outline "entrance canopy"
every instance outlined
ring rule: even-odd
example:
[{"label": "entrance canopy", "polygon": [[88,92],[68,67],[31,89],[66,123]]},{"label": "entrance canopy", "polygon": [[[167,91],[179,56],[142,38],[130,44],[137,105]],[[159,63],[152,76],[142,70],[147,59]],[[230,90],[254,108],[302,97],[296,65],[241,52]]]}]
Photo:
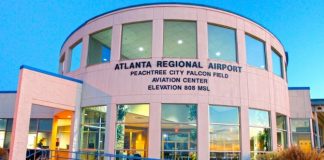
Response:
[{"label": "entrance canopy", "polygon": [[80,106],[80,102],[82,86],[82,81],[68,77],[40,70],[32,67],[26,66],[21,66],[16,99],[14,114],[12,133],[11,139],[10,152],[10,160],[22,159],[26,159],[26,154],[28,139],[29,123],[33,104],[34,105],[39,105],[62,110],[75,111],[75,108]]}]

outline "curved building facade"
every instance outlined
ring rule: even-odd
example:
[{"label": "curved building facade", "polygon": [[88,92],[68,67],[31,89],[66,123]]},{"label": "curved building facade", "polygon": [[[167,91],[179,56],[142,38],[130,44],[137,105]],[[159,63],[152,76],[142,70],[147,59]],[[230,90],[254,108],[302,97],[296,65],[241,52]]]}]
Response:
[{"label": "curved building facade", "polygon": [[[31,148],[35,147],[35,143],[41,139],[52,149],[66,149],[70,151],[99,152],[129,155],[139,155],[143,157],[167,159],[254,159],[256,155],[283,149],[293,144],[309,149],[314,145],[314,140],[312,127],[314,116],[311,109],[301,112],[301,108],[308,108],[309,88],[293,88],[288,92],[286,70],[288,62],[288,56],[279,40],[268,30],[251,20],[230,12],[205,6],[182,4],[153,4],[124,8],[100,15],[84,23],[67,38],[61,49],[59,64],[59,75],[22,65],[14,110],[8,111],[7,117],[13,116],[10,147],[11,159],[19,159],[19,147],[25,149],[25,144]],[[51,119],[52,127],[45,132],[42,125],[44,118]],[[31,128],[27,126],[20,127],[24,121],[39,127],[31,134]],[[43,110],[35,109],[43,107],[51,108]],[[305,98],[302,103],[300,97]],[[295,108],[290,107],[292,102]]]},{"label": "curved building facade", "polygon": [[[289,102],[285,68],[287,60],[283,46],[276,37],[263,27],[252,21],[235,14],[212,8],[188,5],[171,5],[165,4],[134,7],[116,11],[102,15],[90,20],[74,32],[65,42],[61,51],[60,72],[65,75],[82,80],[83,84],[80,110],[85,110],[89,107],[98,106],[105,106],[109,114],[106,120],[108,127],[106,137],[108,144],[107,151],[127,154],[138,153],[145,157],[155,157],[168,158],[196,156],[200,159],[247,156],[262,152],[276,150],[278,145],[288,145],[287,136],[277,137],[276,121],[280,115],[282,120],[286,122],[289,115]],[[81,141],[85,138],[81,132],[80,137]],[[81,144],[80,149],[85,148]]]}]

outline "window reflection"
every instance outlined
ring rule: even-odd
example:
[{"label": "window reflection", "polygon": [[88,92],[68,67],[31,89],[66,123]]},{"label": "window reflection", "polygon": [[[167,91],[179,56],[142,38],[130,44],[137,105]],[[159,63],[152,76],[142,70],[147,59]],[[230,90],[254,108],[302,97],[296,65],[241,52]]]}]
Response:
[{"label": "window reflection", "polygon": [[82,51],[82,41],[78,43],[71,48],[71,52],[70,54],[71,60],[69,70],[71,72],[76,70],[80,68],[81,61]]},{"label": "window reflection", "polygon": [[148,134],[149,112],[149,104],[135,104],[131,105],[117,105],[117,114],[116,135],[116,139],[115,144],[116,154],[122,154],[132,156],[139,155],[142,157],[147,157],[148,141]]},{"label": "window reflection", "polygon": [[110,61],[111,49],[112,31],[112,29],[106,29],[104,30],[94,34],[90,35],[89,42],[88,56],[87,61],[88,65],[91,65],[100,63],[109,62]]},{"label": "window reflection", "polygon": [[53,125],[52,119],[30,119],[29,131],[28,138],[27,148],[30,149],[41,148],[36,145],[42,141],[42,148],[49,148],[50,144],[51,146],[52,127],[52,123]]},{"label": "window reflection", "polygon": [[104,147],[105,135],[105,131],[106,117],[107,107],[105,106],[93,106],[91,107],[83,107],[82,110],[81,127],[81,131],[80,150],[83,151],[98,152],[103,152]]},{"label": "window reflection", "polygon": [[210,124],[209,128],[210,138],[210,159],[239,159],[240,151],[240,140],[239,115],[239,111],[237,107],[219,106],[209,106],[209,116]]},{"label": "window reflection", "polygon": [[258,154],[273,150],[272,149],[271,142],[271,132],[269,118],[269,112],[255,109],[249,109],[249,120],[250,142],[251,158],[254,159],[257,155]]},{"label": "window reflection", "polygon": [[291,119],[291,124],[292,140],[292,144],[298,146],[304,151],[310,151],[312,147],[311,139],[310,126],[310,120],[308,119]]},{"label": "window reflection", "polygon": [[197,46],[197,27],[196,22],[188,21],[183,21],[168,20],[164,21],[164,57],[179,58],[196,58]]},{"label": "window reflection", "polygon": [[208,48],[209,58],[212,59],[216,59],[228,61],[236,62],[236,35],[235,30],[218,26],[209,24],[208,27]]},{"label": "window reflection", "polygon": [[144,58],[149,58],[151,57],[152,47],[152,22],[140,22],[138,23],[125,24],[123,25],[122,36],[121,60],[137,59]]},{"label": "window reflection", "polygon": [[162,144],[161,149],[162,151],[161,155],[162,159],[197,159],[197,152],[196,154],[197,146],[197,128],[196,124],[197,118],[197,106],[193,104],[162,104],[162,126],[161,124],[162,129],[161,138]]},{"label": "window reflection", "polygon": [[281,149],[287,148],[287,129],[286,116],[279,114],[276,115],[277,132],[277,149],[279,150],[283,150]]},{"label": "window reflection", "polygon": [[263,42],[252,37],[248,35],[245,36],[246,43],[246,47],[247,63],[252,66],[263,69],[266,69],[266,65],[265,50],[265,46]]},{"label": "window reflection", "polygon": [[282,70],[282,58],[276,51],[272,49],[272,67],[273,73],[281,77],[283,77]]}]

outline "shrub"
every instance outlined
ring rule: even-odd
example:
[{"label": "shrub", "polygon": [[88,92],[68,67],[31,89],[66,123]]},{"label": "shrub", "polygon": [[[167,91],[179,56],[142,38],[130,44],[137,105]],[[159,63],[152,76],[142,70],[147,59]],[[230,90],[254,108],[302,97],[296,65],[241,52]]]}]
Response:
[{"label": "shrub", "polygon": [[299,147],[293,146],[289,148],[278,152],[269,153],[261,155],[256,156],[256,160],[324,160],[324,150],[320,150],[322,151],[319,153],[314,149],[310,151],[306,152],[301,150]]}]

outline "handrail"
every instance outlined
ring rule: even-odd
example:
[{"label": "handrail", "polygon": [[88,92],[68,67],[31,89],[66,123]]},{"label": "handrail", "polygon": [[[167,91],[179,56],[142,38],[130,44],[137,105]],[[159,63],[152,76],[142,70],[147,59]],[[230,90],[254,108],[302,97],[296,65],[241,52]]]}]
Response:
[{"label": "handrail", "polygon": [[[132,160],[160,160],[156,158],[145,158],[134,156],[133,156],[118,154],[105,153],[100,151],[72,151],[60,150],[40,149],[29,149],[27,150],[26,159],[33,160],[39,159],[40,156],[41,160],[45,159],[47,160],[53,158],[64,159],[79,160],[83,160],[82,156],[86,156],[88,159],[88,156],[94,156],[94,157],[96,160],[102,158],[107,158],[111,159],[112,158],[116,158]],[[67,157],[63,157],[65,156],[60,155],[60,153],[64,153],[70,155]]]}]

